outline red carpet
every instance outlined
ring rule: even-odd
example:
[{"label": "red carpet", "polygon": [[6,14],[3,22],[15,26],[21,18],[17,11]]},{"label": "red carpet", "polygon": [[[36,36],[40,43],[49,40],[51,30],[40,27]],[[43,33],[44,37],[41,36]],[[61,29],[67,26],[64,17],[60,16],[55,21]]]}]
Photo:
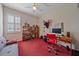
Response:
[{"label": "red carpet", "polygon": [[[18,42],[19,52],[19,56],[55,56],[55,54],[53,53],[48,52],[48,48],[46,47],[49,45],[40,39],[32,39],[34,40],[22,41]],[[60,53],[58,54],[61,55],[70,55],[70,52],[66,51],[65,50],[64,54]],[[67,52],[68,52],[68,53],[67,54]]]}]

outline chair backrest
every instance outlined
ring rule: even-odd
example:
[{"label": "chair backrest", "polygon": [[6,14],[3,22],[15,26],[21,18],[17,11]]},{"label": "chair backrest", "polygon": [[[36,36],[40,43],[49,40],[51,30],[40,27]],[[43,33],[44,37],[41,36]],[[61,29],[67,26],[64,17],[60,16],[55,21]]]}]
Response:
[{"label": "chair backrest", "polygon": [[57,42],[57,38],[55,34],[47,34],[49,44],[50,43],[56,44]]}]

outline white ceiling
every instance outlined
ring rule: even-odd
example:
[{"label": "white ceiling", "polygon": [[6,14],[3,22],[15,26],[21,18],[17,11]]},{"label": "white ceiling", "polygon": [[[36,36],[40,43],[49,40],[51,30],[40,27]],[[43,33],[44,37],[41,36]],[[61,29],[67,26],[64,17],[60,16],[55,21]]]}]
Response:
[{"label": "white ceiling", "polygon": [[4,3],[3,5],[8,7],[11,8],[18,10],[22,12],[30,14],[36,16],[40,16],[45,13],[52,8],[57,7],[63,6],[65,4],[63,4],[57,3],[59,4],[55,3],[39,3],[38,6],[40,9],[38,9],[34,12],[33,13],[33,9],[28,7],[32,7],[33,3]]}]

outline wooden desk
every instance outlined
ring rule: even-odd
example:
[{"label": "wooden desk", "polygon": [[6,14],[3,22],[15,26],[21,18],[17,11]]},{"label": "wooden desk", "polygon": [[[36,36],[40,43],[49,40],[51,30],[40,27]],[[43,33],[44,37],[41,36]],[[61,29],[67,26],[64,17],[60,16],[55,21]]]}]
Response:
[{"label": "wooden desk", "polygon": [[60,37],[60,40],[66,43],[72,43],[72,38],[71,37],[63,36],[64,37]]},{"label": "wooden desk", "polygon": [[63,36],[64,37],[59,37],[57,41],[57,43],[66,47],[66,46],[70,46],[68,47],[72,49],[72,38],[71,37]]}]

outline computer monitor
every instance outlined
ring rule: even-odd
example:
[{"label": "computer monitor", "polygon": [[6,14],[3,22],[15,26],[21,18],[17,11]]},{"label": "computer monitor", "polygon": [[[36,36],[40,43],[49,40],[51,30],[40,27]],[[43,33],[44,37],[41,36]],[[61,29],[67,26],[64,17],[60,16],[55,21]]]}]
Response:
[{"label": "computer monitor", "polygon": [[61,28],[53,28],[52,31],[52,33],[61,34]]}]

